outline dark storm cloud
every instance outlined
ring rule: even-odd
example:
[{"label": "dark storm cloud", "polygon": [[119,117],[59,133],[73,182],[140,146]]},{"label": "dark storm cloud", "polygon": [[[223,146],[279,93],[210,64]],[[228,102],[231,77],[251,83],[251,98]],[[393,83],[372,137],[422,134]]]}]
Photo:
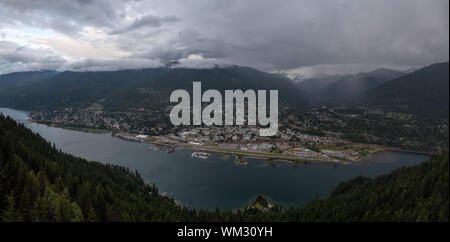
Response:
[{"label": "dark storm cloud", "polygon": [[125,28],[124,29],[111,32],[110,34],[119,34],[145,27],[159,27],[164,23],[173,22],[177,22],[181,20],[175,16],[167,16],[162,18],[155,16],[151,15],[147,15],[137,19],[131,24]]},{"label": "dark storm cloud", "polygon": [[13,24],[20,23],[28,27],[37,27],[45,29],[47,28],[69,35],[77,35],[85,26],[94,26],[100,28],[112,28],[120,19],[116,6],[112,5],[113,1],[88,1],[84,0],[72,1],[65,1],[43,0],[39,1],[17,0],[5,0],[0,3],[1,7],[0,13],[2,13],[3,18],[2,22]]},{"label": "dark storm cloud", "polygon": [[0,41],[0,63],[4,63],[8,62],[13,63],[37,63],[49,61],[52,62],[59,61],[63,60],[50,51],[42,49],[34,49],[23,46],[20,46],[14,43],[6,41]]},{"label": "dark storm cloud", "polygon": [[114,60],[110,60],[90,59],[73,63],[63,65],[59,70],[65,70],[88,71],[112,71],[122,69],[136,69],[158,67],[162,66],[161,62],[152,60],[133,58],[119,58]]},{"label": "dark storm cloud", "polygon": [[191,55],[200,55],[205,58],[211,58],[215,59],[227,57],[226,51],[231,51],[232,48],[228,46],[228,44],[220,40],[216,39],[210,39],[202,37],[198,32],[194,31],[180,31],[174,39],[172,44],[153,49],[150,50],[137,55],[136,56],[143,58],[147,58],[152,59],[157,58],[165,62],[189,57]]},{"label": "dark storm cloud", "polygon": [[[448,1],[291,1],[283,1],[282,5],[275,1],[260,2],[255,6],[247,1],[243,1],[223,9],[212,11],[196,24],[203,22],[203,28],[216,30],[208,37],[227,43],[227,57],[231,60],[252,65],[258,63],[272,65],[274,69],[288,69],[304,66],[321,64],[380,63],[421,65],[436,61],[448,59]],[[205,21],[210,16],[223,12],[224,18],[216,18],[217,21]],[[191,48],[199,48],[190,44]]]},{"label": "dark storm cloud", "polygon": [[[52,30],[78,40],[92,41],[94,45],[110,44],[127,53],[126,60],[136,58],[140,66],[142,58],[161,63],[177,59],[188,60],[191,55],[202,56],[205,60],[199,61],[205,64],[208,60],[224,63],[247,65],[271,71],[287,70],[320,65],[364,65],[419,66],[441,61],[447,61],[449,49],[449,0],[379,0],[375,1],[347,0],[332,0],[310,1],[293,0],[273,1],[266,0],[256,1],[223,1],[219,0],[173,1],[123,1],[119,0],[97,1],[41,1],[5,0],[0,3],[0,28],[15,28],[32,27]],[[107,36],[100,40],[82,33],[88,27],[105,32]],[[115,61],[106,65],[122,65],[124,61]],[[127,61],[127,68],[134,62]],[[89,64],[102,65],[97,61]]]},{"label": "dark storm cloud", "polygon": [[14,43],[6,41],[0,41],[0,73],[12,72],[14,71],[31,70],[52,69],[56,69],[66,62],[57,55],[51,51],[43,49],[37,49],[29,48],[24,46],[20,46]]}]

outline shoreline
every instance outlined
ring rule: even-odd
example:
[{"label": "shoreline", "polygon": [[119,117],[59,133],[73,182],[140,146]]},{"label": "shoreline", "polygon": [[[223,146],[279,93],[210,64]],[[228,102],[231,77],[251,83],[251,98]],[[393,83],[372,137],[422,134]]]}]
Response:
[{"label": "shoreline", "polygon": [[313,163],[343,164],[350,161],[343,160],[339,160],[336,158],[332,158],[328,159],[324,158],[320,159],[316,159],[310,158],[312,159],[297,157],[292,155],[280,154],[267,153],[259,152],[261,153],[255,152],[246,152],[234,150],[228,149],[230,150],[220,149],[214,149],[210,147],[200,146],[194,146],[186,145],[181,149],[188,150],[197,151],[201,151],[231,156],[235,156],[235,163],[238,165],[246,165],[245,159],[249,158],[260,159],[264,160],[270,163],[271,161],[287,162],[294,165],[298,164]]},{"label": "shoreline", "polygon": [[[376,145],[377,144],[365,144],[348,142],[357,146],[372,146],[376,149],[367,155],[361,157],[357,160],[348,160],[331,156],[327,157],[320,157],[316,158],[312,157],[300,157],[288,154],[281,154],[262,152],[251,152],[231,149],[215,148],[210,146],[200,145],[176,144],[176,148],[173,150],[178,150],[201,151],[230,156],[230,157],[234,157],[236,165],[247,165],[246,159],[260,159],[266,161],[268,165],[272,165],[277,166],[275,162],[286,162],[292,165],[315,163],[323,163],[335,165],[357,164],[366,158],[381,151],[388,151],[419,154],[432,156],[433,152],[418,151],[393,147]],[[75,131],[96,134],[110,134],[115,137],[130,142],[134,142],[151,144],[156,146],[161,145],[152,138],[140,140],[142,139],[129,139],[116,135],[110,130],[104,130],[92,128],[67,126],[51,124],[34,120],[30,117],[28,121],[35,124]]]},{"label": "shoreline", "polygon": [[29,118],[28,121],[35,124],[42,125],[49,127],[60,128],[64,129],[69,130],[87,133],[101,134],[105,134],[112,133],[112,130],[94,128],[82,127],[73,126],[63,125],[56,125],[50,122],[51,123],[44,121],[45,122],[34,120],[31,118]]}]

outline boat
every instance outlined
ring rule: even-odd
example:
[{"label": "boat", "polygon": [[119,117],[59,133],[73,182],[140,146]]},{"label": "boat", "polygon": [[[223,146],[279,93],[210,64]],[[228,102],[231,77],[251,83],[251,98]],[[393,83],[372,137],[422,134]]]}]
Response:
[{"label": "boat", "polygon": [[208,159],[210,155],[209,153],[203,152],[194,152],[190,155],[194,158],[207,159]]}]

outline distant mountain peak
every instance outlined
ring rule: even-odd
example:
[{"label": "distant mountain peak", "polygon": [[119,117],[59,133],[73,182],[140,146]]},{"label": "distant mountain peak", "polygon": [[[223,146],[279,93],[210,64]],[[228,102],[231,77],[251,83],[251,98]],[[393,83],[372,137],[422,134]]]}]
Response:
[{"label": "distant mountain peak", "polygon": [[302,83],[298,83],[297,86],[302,89],[309,92],[313,98],[315,103],[340,104],[355,100],[363,93],[371,88],[377,86],[386,81],[388,81],[405,74],[400,71],[383,68],[379,68],[371,72],[362,72],[354,74],[326,76],[321,78],[313,78],[306,80]]},{"label": "distant mountain peak", "polygon": [[381,106],[387,109],[408,112],[431,113],[448,117],[449,101],[449,62],[437,63],[422,68],[410,73],[384,83],[383,84],[368,91],[366,95],[366,103],[370,105]]},{"label": "distant mountain peak", "polygon": [[[171,90],[179,89],[192,90],[192,82],[202,81],[202,90],[215,89],[220,91],[241,89],[242,90],[279,90],[279,102],[294,105],[307,105],[306,94],[296,87],[291,81],[277,74],[268,73],[244,66],[231,66],[223,68],[198,69],[194,68],[157,68],[133,70],[86,72],[76,72],[72,71],[60,72],[53,75],[39,77],[33,82],[17,85],[17,81],[9,79],[9,77],[0,76],[0,80],[5,79],[4,83],[0,82],[0,105],[9,106],[29,110],[49,109],[82,105],[89,105],[100,99],[105,99],[105,106],[114,109],[120,110],[145,106],[150,106],[155,102],[168,102]],[[24,73],[25,80],[37,75],[30,73]]]}]

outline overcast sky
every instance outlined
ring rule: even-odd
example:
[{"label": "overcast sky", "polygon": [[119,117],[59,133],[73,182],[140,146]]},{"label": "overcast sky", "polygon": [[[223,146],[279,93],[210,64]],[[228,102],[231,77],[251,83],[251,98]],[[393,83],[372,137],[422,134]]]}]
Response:
[{"label": "overcast sky", "polygon": [[48,0],[44,1],[18,0],[0,0],[0,73],[28,70],[48,69],[67,70],[111,70],[127,68],[142,68],[162,66],[169,61],[179,60],[179,66],[192,67],[207,67],[216,64],[227,64],[246,65],[267,71],[309,76],[321,73],[327,74],[366,71],[380,67],[388,67],[400,69],[427,65],[436,62],[449,61],[449,0],[327,0],[313,1],[216,0],[170,1],[106,0],[102,1],[88,0]]}]

